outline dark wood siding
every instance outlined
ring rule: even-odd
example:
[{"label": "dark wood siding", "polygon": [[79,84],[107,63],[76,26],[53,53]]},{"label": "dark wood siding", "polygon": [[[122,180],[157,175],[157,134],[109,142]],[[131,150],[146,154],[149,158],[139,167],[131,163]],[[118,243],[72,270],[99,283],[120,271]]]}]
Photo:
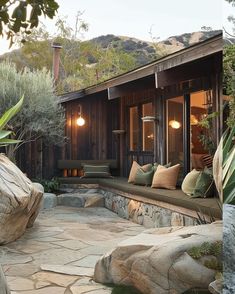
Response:
[{"label": "dark wood siding", "polygon": [[[80,97],[74,100],[68,100],[63,102],[66,112],[66,121],[65,134],[69,140],[63,148],[52,146],[45,146],[38,142],[31,143],[22,148],[18,159],[21,167],[30,177],[34,177],[39,176],[49,178],[55,175],[60,175],[56,167],[58,159],[76,159],[80,160],[93,159],[118,159],[120,164],[120,174],[127,176],[133,159],[137,159],[142,164],[156,161],[160,163],[165,163],[166,157],[165,151],[166,149],[166,99],[182,95],[187,95],[195,91],[204,90],[211,88],[213,91],[214,106],[213,110],[221,111],[221,67],[217,65],[221,63],[221,53],[218,53],[208,58],[208,65],[209,69],[207,69],[207,58],[195,61],[190,65],[181,65],[174,69],[166,69],[165,74],[159,74],[158,81],[165,86],[155,89],[155,76],[153,73],[122,84],[118,85],[115,84],[115,88],[109,89],[109,98],[107,89],[103,90],[106,84],[102,84],[102,90],[99,92]],[[142,103],[152,102],[154,116],[159,119],[154,122],[154,152],[143,152],[133,153],[129,151],[129,131],[128,108]],[[79,103],[82,107],[82,115],[86,122],[84,126],[78,127],[76,123],[78,117]],[[221,126],[218,119],[215,129],[217,141],[219,139],[221,131]],[[116,129],[121,129],[125,130],[125,134],[121,135],[115,135],[112,131]]]}]

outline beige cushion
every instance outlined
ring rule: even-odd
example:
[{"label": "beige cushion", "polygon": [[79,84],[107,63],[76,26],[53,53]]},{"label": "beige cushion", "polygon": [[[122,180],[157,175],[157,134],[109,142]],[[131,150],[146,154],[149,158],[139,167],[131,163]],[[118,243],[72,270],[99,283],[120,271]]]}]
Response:
[{"label": "beige cushion", "polygon": [[158,166],[153,178],[152,185],[151,187],[154,188],[162,188],[169,189],[173,190],[176,189],[176,185],[179,172],[180,168],[180,164],[178,164],[171,167],[167,168],[161,165]]},{"label": "beige cushion", "polygon": [[152,164],[148,164],[141,166],[135,161],[133,161],[131,169],[129,174],[128,183],[134,183],[135,181],[137,170],[140,168],[145,172],[149,171],[152,167]]},{"label": "beige cushion", "polygon": [[187,174],[182,183],[182,185],[181,187],[183,192],[188,195],[193,195],[197,180],[200,174],[200,171],[198,171],[195,169],[192,170],[192,171]]}]

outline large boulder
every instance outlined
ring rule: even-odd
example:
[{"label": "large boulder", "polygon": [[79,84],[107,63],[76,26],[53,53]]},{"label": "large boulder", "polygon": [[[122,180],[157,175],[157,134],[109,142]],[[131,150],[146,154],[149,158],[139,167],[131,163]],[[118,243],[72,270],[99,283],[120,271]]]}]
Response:
[{"label": "large boulder", "polygon": [[224,272],[224,285],[223,294],[235,293],[235,226],[234,222],[235,216],[235,206],[226,204],[223,208],[223,216],[224,222],[223,239],[224,243],[223,248],[223,252]]},{"label": "large boulder", "polygon": [[4,155],[0,153],[0,245],[8,243],[13,241],[20,237],[25,231],[27,227],[31,227],[33,224],[39,212],[40,206],[43,196],[43,187],[39,184],[33,183],[23,174],[19,168],[14,164]]},{"label": "large boulder", "polygon": [[188,227],[175,227],[155,229],[151,229],[120,243],[117,248],[103,256],[96,264],[94,278],[96,282],[105,283],[111,283],[119,285],[128,285],[133,286],[145,294],[150,294],[183,293],[188,290],[197,288],[204,289],[208,289],[209,284],[215,280],[216,269],[217,263],[221,264],[222,236],[222,222],[216,222],[212,224]]},{"label": "large boulder", "polygon": [[0,267],[0,293],[3,294],[10,294],[10,291],[7,285],[7,283],[3,272],[1,266]]}]

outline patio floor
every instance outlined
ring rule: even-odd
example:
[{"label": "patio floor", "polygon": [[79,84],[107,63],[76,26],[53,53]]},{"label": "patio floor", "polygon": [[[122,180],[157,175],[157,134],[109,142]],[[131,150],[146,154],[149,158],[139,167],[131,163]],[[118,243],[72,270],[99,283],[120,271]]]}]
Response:
[{"label": "patio floor", "polygon": [[113,291],[109,287],[93,282],[92,278],[96,261],[105,253],[113,248],[121,241],[144,231],[144,227],[122,219],[112,212],[104,208],[78,208],[58,206],[50,210],[43,210],[38,217],[33,228],[28,229],[24,235],[18,241],[0,247],[0,262],[2,265],[12,293],[27,294],[83,294],[87,293],[92,294],[109,294]]}]

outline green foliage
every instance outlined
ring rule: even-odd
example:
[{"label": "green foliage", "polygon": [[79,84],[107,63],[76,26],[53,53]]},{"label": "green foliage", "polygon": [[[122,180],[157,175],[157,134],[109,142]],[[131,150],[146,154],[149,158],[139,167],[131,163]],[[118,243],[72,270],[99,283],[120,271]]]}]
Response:
[{"label": "green foliage", "polygon": [[25,38],[27,41],[19,51],[9,53],[11,60],[16,64],[18,69],[22,69],[26,66],[32,70],[37,69],[42,70],[45,66],[49,71],[52,67],[52,59],[53,52],[51,46],[52,41],[61,43],[62,47],[60,58],[60,80],[57,84],[57,94],[78,90],[98,83],[133,69],[137,67],[152,61],[159,56],[160,53],[156,53],[154,46],[145,42],[128,38],[116,37],[112,35],[99,37],[89,41],[81,41],[82,36],[88,29],[88,25],[82,18],[82,13],[78,12],[76,19],[76,24],[74,29],[69,26],[65,17],[61,17],[57,19],[56,24],[57,34],[53,35],[49,34],[45,26],[33,30],[31,34]]},{"label": "green foliage", "polygon": [[[211,215],[209,221],[204,214],[200,212],[201,213],[197,212],[197,214],[198,218],[196,220],[198,225],[209,224],[214,222],[215,220],[216,219],[212,216]],[[222,213],[221,214],[222,216]]]},{"label": "green foliage", "polygon": [[229,105],[230,111],[227,123],[229,127],[233,127],[235,123],[235,45],[228,45],[224,47],[223,66],[223,90],[224,94],[230,96],[231,100],[230,98]]},{"label": "green foliage", "polygon": [[2,128],[5,128],[7,124],[19,111],[22,106],[24,98],[24,96],[22,96],[22,97],[18,103],[14,106],[7,110],[0,119],[0,147],[6,146],[10,144],[16,144],[21,142],[22,141],[10,139],[8,138],[12,133],[13,132],[9,130],[5,130]]},{"label": "green foliage", "polygon": [[215,153],[216,149],[216,145],[213,133],[213,120],[220,114],[217,112],[213,112],[209,114],[206,117],[199,121],[198,125],[202,128],[202,131],[200,135],[198,136],[199,140],[202,144],[205,150],[209,152],[209,154],[213,155]]},{"label": "green foliage", "polygon": [[119,286],[121,285],[117,286],[109,285],[107,286],[111,286],[113,287],[112,294],[142,294],[139,291],[132,287],[128,286]]},{"label": "green foliage", "polygon": [[187,253],[193,258],[196,259],[198,259],[204,256],[208,255],[212,255],[216,257],[220,257],[222,253],[222,242],[220,241],[218,241],[213,243],[205,242],[201,244],[201,245],[197,247],[193,247],[190,249],[189,249]]},{"label": "green foliage", "polygon": [[0,65],[0,98],[1,102],[0,107],[0,112],[2,113],[17,103],[18,97],[24,95],[24,102],[20,112],[12,119],[9,127],[14,133],[14,139],[19,140],[23,140],[23,142],[7,148],[7,153],[10,158],[13,158],[18,147],[27,142],[33,141],[39,138],[43,138],[46,143],[61,144],[64,140],[64,124],[65,126],[64,109],[58,104],[58,100],[53,91],[53,80],[49,72],[46,70],[39,71],[39,70],[31,72],[27,68],[20,72],[17,71],[15,65],[8,62],[2,62]]},{"label": "green foliage", "polygon": [[[228,128],[223,135],[220,144],[220,149],[222,144],[223,152],[223,176],[222,180],[223,190],[223,195],[224,203],[229,203],[234,204],[235,198],[235,146],[234,142],[235,134],[235,45],[224,46],[223,70],[224,68],[223,86],[223,90],[226,95],[230,96],[229,105],[229,115],[227,121]],[[229,2],[234,4],[235,1],[227,1]]]},{"label": "green foliage", "polygon": [[32,181],[40,183],[44,188],[44,190],[46,193],[50,193],[57,192],[59,190],[60,184],[57,178],[52,178],[51,180],[41,179],[35,179]]},{"label": "green foliage", "polygon": [[227,1],[228,3],[232,3],[230,4],[235,5],[235,0],[224,0]]},{"label": "green foliage", "polygon": [[[10,42],[10,48],[13,43],[15,39],[19,34],[23,36],[31,33],[33,28],[37,27],[39,23],[39,16],[43,15],[52,19],[55,15],[59,6],[56,1],[52,0],[22,0],[18,1],[14,0],[13,1],[7,0],[2,0],[0,3],[0,35],[6,35]],[[21,40],[21,43],[25,41],[24,36]]]},{"label": "green foliage", "polygon": [[215,259],[210,259],[212,260],[206,260],[204,263],[205,266],[210,269],[217,271],[219,271],[219,272],[223,270],[223,267],[221,262]]},{"label": "green foliage", "polygon": [[186,252],[194,259],[199,259],[205,256],[209,256],[210,255],[216,257],[216,259],[210,260],[205,261],[204,265],[209,268],[212,269],[220,271],[222,270],[221,255],[222,257],[222,241],[218,241],[213,243],[205,242],[199,246],[197,246],[193,247]]},{"label": "green foliage", "polygon": [[232,129],[227,129],[227,130],[223,135],[222,139],[221,140],[221,144],[223,144],[223,180],[222,178],[223,186],[223,195],[224,203],[233,203],[235,199],[235,146],[234,142],[235,134],[235,124]]}]

